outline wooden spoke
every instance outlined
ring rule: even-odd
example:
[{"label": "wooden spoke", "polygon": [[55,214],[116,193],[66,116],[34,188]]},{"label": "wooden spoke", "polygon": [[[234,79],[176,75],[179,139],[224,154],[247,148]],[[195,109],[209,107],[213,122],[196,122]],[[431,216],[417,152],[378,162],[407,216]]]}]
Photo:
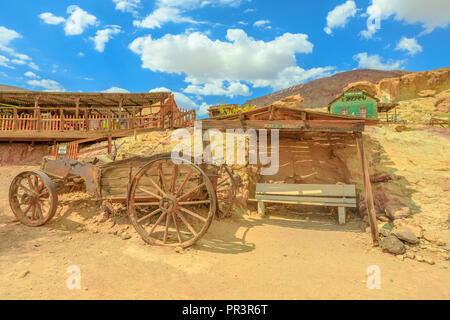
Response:
[{"label": "wooden spoke", "polygon": [[169,191],[168,188],[165,178],[164,173],[162,167],[162,163],[159,163],[158,168],[160,178],[163,186],[164,192],[168,193],[167,192]]},{"label": "wooden spoke", "polygon": [[193,173],[191,170],[186,176],[184,180],[179,188],[176,193],[177,198],[182,191],[184,187],[191,177],[192,177]]},{"label": "wooden spoke", "polygon": [[159,208],[155,210],[149,214],[137,220],[140,223],[153,216],[160,212],[162,210]]},{"label": "wooden spoke", "polygon": [[151,235],[162,220],[166,215],[167,213],[165,212],[163,213],[162,213],[155,223],[151,229],[149,233],[149,235]]},{"label": "wooden spoke", "polygon": [[32,212],[31,219],[34,220],[35,220],[36,208],[36,206],[33,202],[32,207]]},{"label": "wooden spoke", "polygon": [[227,186],[227,187],[218,188],[216,191],[216,192],[220,192],[227,191],[231,189],[231,186]]},{"label": "wooden spoke", "polygon": [[32,194],[34,193],[35,192],[27,188],[21,183],[18,185],[27,192],[31,194]]},{"label": "wooden spoke", "polygon": [[203,217],[193,212],[192,211],[180,206],[178,209],[194,217],[203,221],[204,222],[206,222],[206,219]]},{"label": "wooden spoke", "polygon": [[179,214],[178,215],[182,221],[187,227],[191,232],[192,234],[193,232],[194,236],[197,236],[197,232],[195,230],[189,223],[180,211],[178,211]]},{"label": "wooden spoke", "polygon": [[201,200],[197,201],[192,201],[180,202],[177,204],[181,206],[188,205],[205,204],[209,204],[210,202],[210,200]]},{"label": "wooden spoke", "polygon": [[179,201],[193,194],[197,191],[199,190],[207,184],[205,182],[199,185],[198,186],[187,193],[178,198]]},{"label": "wooden spoke", "polygon": [[136,201],[135,206],[159,206],[160,202],[137,202]]},{"label": "wooden spoke", "polygon": [[176,163],[174,166],[174,172],[172,180],[171,191],[173,193],[175,193],[177,177],[178,173],[178,166]]},{"label": "wooden spoke", "polygon": [[29,212],[32,206],[32,203],[30,203],[23,213],[25,215]]},{"label": "wooden spoke", "polygon": [[38,176],[34,176],[34,188],[37,193],[39,193],[39,181]]},{"label": "wooden spoke", "polygon": [[26,176],[30,190],[33,189],[33,184],[31,178],[31,176],[27,176],[27,178]]},{"label": "wooden spoke", "polygon": [[163,241],[164,245],[167,241],[167,240],[171,218],[171,214],[167,214],[166,217],[166,222],[164,236]]},{"label": "wooden spoke", "polygon": [[149,180],[156,189],[163,195],[165,195],[165,192],[154,182],[152,178],[146,175]]},{"label": "wooden spoke", "polygon": [[181,234],[179,228],[178,223],[176,219],[176,214],[174,213],[172,213],[172,217],[174,221],[174,224],[176,229],[178,240],[180,244],[182,243]]},{"label": "wooden spoke", "polygon": [[40,204],[39,203],[38,201],[36,204],[38,216],[39,216],[39,219],[43,219],[44,217],[42,210],[42,208]]},{"label": "wooden spoke", "polygon": [[163,199],[162,198],[162,197],[148,190],[141,187],[137,187],[138,190],[145,193],[150,195],[158,199],[159,200]]}]

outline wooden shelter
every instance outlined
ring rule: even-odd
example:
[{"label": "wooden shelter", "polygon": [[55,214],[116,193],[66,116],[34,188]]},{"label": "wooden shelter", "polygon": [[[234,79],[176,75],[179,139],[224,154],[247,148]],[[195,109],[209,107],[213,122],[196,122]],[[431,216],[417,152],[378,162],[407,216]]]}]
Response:
[{"label": "wooden shelter", "polygon": [[[272,105],[237,114],[229,115],[214,119],[202,121],[202,130],[217,129],[224,131],[228,129],[266,129],[270,131],[278,128],[280,140],[280,158],[284,155],[291,157],[288,161],[295,162],[293,166],[301,167],[295,163],[306,162],[309,168],[321,165],[310,160],[292,161],[296,153],[300,157],[316,143],[324,144],[331,147],[353,141],[359,156],[363,181],[363,198],[368,209],[371,231],[374,244],[378,244],[379,238],[376,216],[365,148],[363,143],[362,134],[366,125],[372,125],[379,122],[375,119],[369,119],[302,110],[276,106]],[[316,162],[327,162],[333,155],[333,149],[329,152],[325,152],[322,159]],[[340,169],[331,165],[331,171]],[[283,165],[280,160],[280,170]]]},{"label": "wooden shelter", "polygon": [[18,91],[0,91],[0,140],[7,141],[19,140],[24,141],[36,140],[45,141],[62,141],[88,138],[94,135],[103,135],[107,132],[151,128],[182,127],[191,125],[195,117],[195,111],[179,109],[175,102],[173,94],[169,92],[153,93],[83,93]]}]

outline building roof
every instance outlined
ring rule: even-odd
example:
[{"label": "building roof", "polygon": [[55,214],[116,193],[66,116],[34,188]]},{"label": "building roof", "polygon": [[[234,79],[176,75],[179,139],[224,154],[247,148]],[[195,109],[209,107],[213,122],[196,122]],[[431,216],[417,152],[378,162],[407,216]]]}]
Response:
[{"label": "building roof", "polygon": [[148,106],[156,103],[163,102],[173,95],[169,92],[135,93],[82,93],[60,92],[48,92],[26,91],[22,92],[16,91],[0,91],[0,103],[20,106],[25,107],[34,107],[37,98],[40,106],[75,107],[77,98],[81,107],[85,105],[103,107],[118,107],[120,100],[123,102],[123,107],[140,106]]},{"label": "building roof", "polygon": [[346,92],[356,92],[360,91],[361,92],[365,95],[373,99],[378,103],[380,100],[377,98],[368,93],[367,91],[363,90],[352,90],[344,92],[343,92],[337,96],[335,96],[337,97],[328,104],[330,105],[332,104],[341,98],[343,97]]},{"label": "building roof", "polygon": [[240,113],[221,116],[211,119],[202,121],[203,128],[232,129],[242,128],[271,129],[278,129],[284,131],[310,131],[333,132],[359,132],[364,131],[365,125],[373,125],[378,123],[378,119],[370,119],[359,117],[332,114],[321,112],[315,112],[304,110],[272,105],[272,106],[263,107]]}]

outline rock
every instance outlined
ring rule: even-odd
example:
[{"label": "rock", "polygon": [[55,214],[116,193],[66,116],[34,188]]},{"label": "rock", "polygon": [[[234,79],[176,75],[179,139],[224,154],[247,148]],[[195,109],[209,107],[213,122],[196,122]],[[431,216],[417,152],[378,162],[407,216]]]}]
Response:
[{"label": "rock", "polygon": [[444,246],[447,244],[439,238],[436,234],[429,233],[425,233],[423,238],[430,242],[436,244],[440,246]]},{"label": "rock", "polygon": [[420,262],[424,262],[425,261],[424,257],[420,255],[416,255],[416,261]]},{"label": "rock", "polygon": [[418,93],[419,98],[420,97],[432,97],[436,94],[436,90],[423,90]]},{"label": "rock", "polygon": [[178,253],[184,253],[184,249],[181,247],[176,247],[175,252]]},{"label": "rock", "polygon": [[382,239],[381,239],[380,243],[380,247],[384,250],[397,255],[405,253],[405,249],[404,245],[398,238],[393,235],[389,235],[389,236]]},{"label": "rock", "polygon": [[408,252],[403,256],[406,258],[413,260],[415,258],[415,254],[412,252]]},{"label": "rock", "polygon": [[399,239],[410,243],[415,244],[419,243],[419,240],[411,230],[404,226],[400,226],[402,227],[397,227],[393,229],[392,233]]},{"label": "rock", "polygon": [[389,236],[391,234],[392,226],[391,227],[390,223],[379,223],[378,226],[379,233],[385,237]]},{"label": "rock", "polygon": [[386,215],[391,218],[395,220],[398,219],[402,219],[408,217],[411,213],[409,208],[408,207],[404,207],[394,206],[388,204],[385,208]]},{"label": "rock", "polygon": [[380,234],[385,237],[387,237],[391,234],[391,230],[384,228],[380,228],[382,229],[379,229]]},{"label": "rock", "polygon": [[398,227],[402,226],[407,228],[412,232],[413,232],[416,237],[418,238],[422,238],[423,236],[423,230],[420,226],[410,222],[405,219],[399,219],[394,221],[394,226]]},{"label": "rock", "polygon": [[123,232],[121,236],[122,240],[126,240],[131,239],[131,235],[128,233],[127,232]]},{"label": "rock", "polygon": [[396,256],[398,260],[403,261],[404,260],[404,256],[402,255],[398,255]]},{"label": "rock", "polygon": [[435,263],[436,262],[432,259],[428,257],[425,257],[424,260],[424,262],[429,263],[427,264],[434,265]]},{"label": "rock", "polygon": [[392,180],[392,178],[390,174],[386,173],[384,174],[376,174],[370,177],[371,183],[375,183],[386,182]]},{"label": "rock", "polygon": [[24,278],[31,272],[29,270],[26,270],[20,274],[19,276],[20,278]]},{"label": "rock", "polygon": [[383,222],[388,222],[391,220],[385,215],[381,215],[376,217],[378,218],[377,219]]}]

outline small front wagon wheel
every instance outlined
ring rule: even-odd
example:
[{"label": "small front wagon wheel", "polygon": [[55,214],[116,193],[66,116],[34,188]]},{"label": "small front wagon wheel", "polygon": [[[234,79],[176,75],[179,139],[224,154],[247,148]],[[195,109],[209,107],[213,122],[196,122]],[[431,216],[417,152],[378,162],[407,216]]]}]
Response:
[{"label": "small front wagon wheel", "polygon": [[56,213],[58,198],[55,184],[52,181],[44,172],[37,170],[25,171],[16,176],[11,183],[9,193],[9,200],[11,209],[19,221],[24,224],[31,227],[36,227],[41,226],[48,222]]},{"label": "small front wagon wheel", "polygon": [[156,156],[136,174],[129,189],[128,200],[128,214],[133,225],[145,242],[154,245],[188,247],[196,243],[207,231],[216,212],[216,196],[210,179],[198,166],[188,161],[177,159],[172,159],[170,154]]}]

